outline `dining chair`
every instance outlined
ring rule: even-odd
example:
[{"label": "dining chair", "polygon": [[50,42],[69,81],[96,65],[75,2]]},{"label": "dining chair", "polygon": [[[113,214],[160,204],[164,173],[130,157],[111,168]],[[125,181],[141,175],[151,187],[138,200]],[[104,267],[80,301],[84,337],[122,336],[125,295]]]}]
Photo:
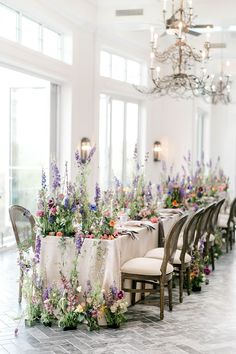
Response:
[{"label": "dining chair", "polygon": [[219,214],[218,223],[219,228],[222,230],[222,237],[225,238],[226,246],[226,251],[228,254],[229,248],[229,243],[231,251],[232,249],[233,240],[235,236],[234,234],[235,232],[235,226],[236,206],[236,198],[234,198],[231,204],[229,214],[228,216],[226,215]]},{"label": "dining chair", "polygon": [[[19,259],[21,262],[22,256],[22,250],[28,250],[32,247],[33,251],[35,244],[35,220],[31,213],[25,208],[21,206],[17,205],[12,205],[9,209],[9,214],[17,246],[19,253]],[[18,303],[21,303],[22,299],[22,290],[23,280],[24,274],[22,269],[20,268],[19,291]]]},{"label": "dining chair", "polygon": [[[190,295],[190,275],[191,255],[196,229],[198,221],[204,210],[203,208],[189,216],[184,226],[184,230],[181,232],[182,236],[182,245],[181,249],[177,249],[175,255],[173,262],[174,272],[178,274],[179,278],[179,300],[181,304],[183,301],[183,292],[184,276],[186,276],[187,293]],[[164,248],[154,248],[146,253],[145,257],[152,258],[162,259],[164,255]]]},{"label": "dining chair", "polygon": [[211,217],[216,204],[216,202],[215,202],[205,207],[205,208],[199,219],[199,221],[197,225],[195,239],[194,238],[193,248],[194,250],[198,250],[200,245],[200,241],[204,236],[207,233],[209,225],[211,221]]},{"label": "dining chair", "polygon": [[[122,289],[126,292],[131,293],[131,305],[134,305],[136,293],[139,293],[144,296],[144,293],[156,293],[159,288],[160,298],[160,319],[164,319],[164,289],[166,285],[168,289],[169,310],[172,311],[172,290],[173,262],[177,246],[179,234],[187,218],[187,214],[179,218],[171,228],[167,236],[164,247],[164,253],[163,260],[145,257],[140,257],[131,259],[123,264],[121,268],[121,279]],[[125,286],[125,281],[127,280],[131,281],[131,287]],[[154,288],[146,288],[145,284],[151,284]],[[137,288],[137,283],[141,283],[141,289]]]},{"label": "dining chair", "polygon": [[214,251],[215,233],[216,235],[218,216],[219,214],[223,204],[224,204],[225,199],[221,199],[220,201],[216,202],[215,206],[212,210],[207,224],[207,230],[204,236],[203,235],[204,243],[204,254],[210,258],[213,272],[215,269],[215,258]]}]

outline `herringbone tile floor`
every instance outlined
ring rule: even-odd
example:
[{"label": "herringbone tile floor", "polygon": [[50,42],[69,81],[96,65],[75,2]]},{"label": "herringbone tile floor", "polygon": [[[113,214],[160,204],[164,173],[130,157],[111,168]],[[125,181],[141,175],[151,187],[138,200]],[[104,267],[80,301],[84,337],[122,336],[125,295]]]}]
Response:
[{"label": "herringbone tile floor", "polygon": [[[10,250],[0,253],[0,354],[7,353],[16,354],[31,354],[38,353],[42,354],[77,353],[92,353],[97,354],[101,353],[112,354],[130,353],[167,354],[236,354],[236,250],[231,251],[228,255],[223,255],[216,265],[216,271],[210,275],[210,285],[204,286],[201,293],[193,294],[189,297],[185,295],[183,304],[178,304],[178,289],[174,289],[174,300],[175,304],[172,314],[166,308],[164,321],[158,321],[159,309],[154,305],[139,304],[129,309],[128,315],[129,321],[118,330],[101,329],[97,332],[89,332],[81,325],[78,330],[65,332],[56,327],[47,328],[40,325],[30,328],[25,328],[22,320],[19,326],[19,337],[14,337],[14,330],[18,325],[16,318],[21,312],[17,302],[17,280],[16,251]],[[149,298],[150,302],[154,299]]]}]

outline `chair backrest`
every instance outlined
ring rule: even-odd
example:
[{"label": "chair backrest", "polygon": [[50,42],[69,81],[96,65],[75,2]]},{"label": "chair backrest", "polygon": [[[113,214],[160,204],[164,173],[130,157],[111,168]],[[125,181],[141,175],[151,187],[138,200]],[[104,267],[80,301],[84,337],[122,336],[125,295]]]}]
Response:
[{"label": "chair backrest", "polygon": [[210,228],[211,228],[210,232],[213,234],[215,234],[217,226],[218,218],[220,211],[225,201],[225,199],[221,199],[221,200],[217,202],[213,212]]},{"label": "chair backrest", "polygon": [[203,212],[199,219],[199,221],[197,225],[196,236],[194,242],[194,248],[198,248],[198,243],[200,239],[208,229],[209,224],[209,220],[211,223],[211,219],[210,218],[213,211],[215,207],[216,203],[214,202],[206,207]]},{"label": "chair backrest", "polygon": [[196,231],[198,222],[204,211],[204,208],[202,208],[198,210],[189,217],[185,225],[183,233],[183,244],[180,256],[180,260],[184,262],[186,252],[191,252],[192,246],[193,248],[194,240],[196,235]]},{"label": "chair backrest", "polygon": [[165,244],[164,247],[164,255],[161,267],[161,271],[162,275],[166,275],[166,269],[168,262],[172,264],[173,262],[177,247],[178,239],[182,228],[186,221],[188,217],[188,215],[184,215],[179,218],[171,228],[166,238]]},{"label": "chair backrest", "polygon": [[236,198],[234,198],[231,204],[230,208],[228,221],[227,224],[229,228],[231,222],[234,223],[234,218],[236,215]]},{"label": "chair backrest", "polygon": [[12,205],[9,209],[9,213],[12,226],[14,232],[15,238],[18,248],[20,248],[22,244],[28,248],[32,246],[34,250],[35,236],[36,236],[35,231],[35,220],[30,211],[23,207],[18,205]]}]

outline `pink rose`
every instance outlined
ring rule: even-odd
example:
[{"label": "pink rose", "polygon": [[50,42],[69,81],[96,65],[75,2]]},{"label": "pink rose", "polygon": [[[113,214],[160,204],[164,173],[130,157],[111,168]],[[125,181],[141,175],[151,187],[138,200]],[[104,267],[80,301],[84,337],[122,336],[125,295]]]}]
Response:
[{"label": "pink rose", "polygon": [[151,217],[150,220],[152,223],[157,223],[158,222],[158,218],[156,217]]},{"label": "pink rose", "polygon": [[43,210],[40,210],[36,211],[36,216],[41,217],[45,216],[44,215],[44,211]]},{"label": "pink rose", "polygon": [[53,215],[55,215],[57,212],[57,208],[55,207],[53,207],[50,209],[50,213]]}]

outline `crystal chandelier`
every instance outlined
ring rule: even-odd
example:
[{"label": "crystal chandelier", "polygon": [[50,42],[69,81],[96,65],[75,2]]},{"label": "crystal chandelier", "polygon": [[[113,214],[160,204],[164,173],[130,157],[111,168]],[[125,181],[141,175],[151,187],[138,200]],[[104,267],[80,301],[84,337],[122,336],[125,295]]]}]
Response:
[{"label": "crystal chandelier", "polygon": [[[219,76],[217,77],[214,75],[208,76],[208,80],[206,82],[203,93],[206,97],[206,101],[215,105],[219,103],[226,104],[226,105],[230,103],[231,103],[231,83],[232,85],[231,79],[231,75],[227,73],[228,74],[224,74],[223,65],[222,63],[221,67],[221,71]],[[225,66],[229,66],[229,62],[227,61]]]},{"label": "crystal chandelier", "polygon": [[[180,0],[180,8],[174,11],[174,1],[172,1],[172,15],[170,19],[166,21],[167,33],[170,29],[175,35],[175,43],[162,52],[158,52],[158,35],[152,26],[150,32],[151,36],[150,41],[151,46],[150,63],[150,74],[154,87],[146,90],[136,86],[137,91],[147,94],[155,94],[159,96],[169,95],[176,98],[189,98],[195,96],[199,96],[203,94],[208,95],[204,90],[206,78],[202,70],[198,76],[192,73],[191,71],[193,67],[195,68],[196,64],[202,63],[209,58],[209,51],[211,47],[208,34],[202,50],[197,51],[188,44],[186,40],[186,34],[194,27],[192,23],[193,15],[192,3],[190,0],[188,3],[187,9],[184,8],[184,1]],[[171,73],[161,76],[160,73],[161,69],[159,64],[169,64],[171,67]],[[164,0],[164,5],[163,14],[165,20],[166,12],[166,5]],[[201,27],[206,26],[208,25],[202,25]]]}]

